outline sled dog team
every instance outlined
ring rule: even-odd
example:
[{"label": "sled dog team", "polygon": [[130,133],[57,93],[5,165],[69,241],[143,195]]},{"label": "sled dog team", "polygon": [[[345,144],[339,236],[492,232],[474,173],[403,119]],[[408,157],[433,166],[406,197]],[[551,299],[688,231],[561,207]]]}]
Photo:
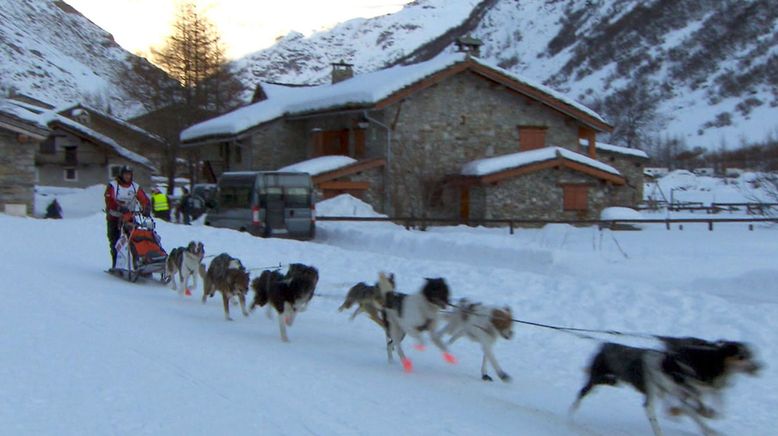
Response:
[{"label": "sled dog team", "polygon": [[[749,346],[741,342],[720,340],[713,342],[697,338],[657,337],[663,345],[662,349],[637,348],[615,343],[604,343],[593,357],[587,369],[588,377],[571,408],[571,413],[575,411],[584,397],[596,386],[627,384],[644,396],[643,406],[654,434],[661,435],[654,408],[657,400],[664,400],[668,413],[674,416],[686,415],[696,423],[703,434],[716,434],[703,420],[717,417],[717,413],[705,401],[718,399],[735,374],[741,373],[755,375],[761,367]],[[443,278],[427,278],[421,290],[413,295],[397,292],[394,274],[379,273],[378,283],[371,285],[361,282],[350,288],[339,312],[356,306],[350,320],[363,312],[385,332],[388,362],[392,362],[395,351],[406,372],[412,372],[413,365],[401,346],[403,339],[409,335],[415,342],[415,349],[425,349],[424,332],[428,334],[433,344],[441,351],[446,362],[454,364],[456,360],[446,347],[462,337],[467,337],[480,345],[483,353],[481,376],[483,381],[493,381],[486,368],[489,362],[502,382],[510,382],[510,377],[500,366],[492,349],[499,338],[511,340],[514,321],[509,306],[499,307],[461,299],[458,304],[451,304],[449,287]],[[191,241],[187,246],[174,249],[167,258],[166,267],[173,289],[190,296],[189,280],[190,276],[196,289],[198,275],[204,282],[202,303],[219,291],[222,295],[225,319],[230,321],[229,302],[236,298],[245,317],[257,307],[268,306],[268,317],[276,311],[281,341],[288,342],[286,327],[291,327],[298,312],[303,312],[313,297],[319,277],[317,268],[297,263],[291,264],[285,274],[271,270],[264,271],[250,282],[249,273],[239,260],[223,253],[215,257],[206,270],[203,263],[205,252],[202,242]],[[254,299],[247,311],[246,300],[249,288],[254,289]],[[174,280],[178,273],[179,284]]]}]

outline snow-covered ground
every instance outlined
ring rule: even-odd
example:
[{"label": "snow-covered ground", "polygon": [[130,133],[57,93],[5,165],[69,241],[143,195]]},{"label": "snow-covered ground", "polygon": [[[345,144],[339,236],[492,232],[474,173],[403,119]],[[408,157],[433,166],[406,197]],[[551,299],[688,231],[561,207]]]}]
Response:
[{"label": "snow-covered ground", "polygon": [[731,203],[776,202],[766,191],[759,186],[758,179],[762,174],[747,172],[735,178],[727,178],[704,176],[698,176],[687,170],[675,170],[654,182],[646,183],[644,191],[644,198],[651,199],[678,202],[700,202],[707,206],[713,203]]},{"label": "snow-covered ground", "polygon": [[[232,230],[158,223],[163,245],[168,250],[194,239],[204,241],[207,254],[230,253],[250,268],[293,262],[312,263],[321,273],[316,297],[290,330],[291,344],[279,341],[277,322],[268,320],[262,310],[245,319],[232,307],[234,322],[225,322],[218,297],[201,305],[198,293],[187,299],[154,282],[128,283],[102,272],[108,262],[104,218],[99,214],[64,220],[40,220],[0,216],[5,255],[0,267],[0,281],[6,283],[0,319],[0,428],[9,434],[414,434],[651,435],[639,395],[628,389],[601,388],[592,393],[572,420],[566,411],[584,380],[583,370],[597,343],[533,326],[517,325],[515,339],[498,343],[496,355],[513,380],[511,384],[481,382],[479,372],[481,356],[476,344],[462,340],[451,347],[460,364],[448,366],[433,347],[422,353],[409,348],[416,372],[405,375],[398,364],[387,366],[383,333],[363,315],[352,322],[337,309],[349,287],[359,281],[375,281],[379,271],[395,272],[400,290],[414,293],[427,277],[445,277],[455,296],[511,306],[519,319],[568,326],[744,340],[752,343],[767,366],[759,378],[740,377],[726,395],[724,417],[712,424],[726,434],[774,435],[774,411],[778,403],[778,376],[771,365],[778,357],[778,229],[760,226],[749,232],[744,224],[720,225],[711,233],[703,226],[688,225],[683,232],[652,225],[639,232],[614,232],[557,225],[509,234],[506,229],[451,227],[411,232],[393,224],[320,222],[315,242],[255,238]],[[332,215],[372,213],[355,201],[337,197],[317,207]],[[664,416],[659,420],[667,435],[693,434],[697,429],[687,420],[673,421]],[[653,345],[639,339],[631,344]]]}]

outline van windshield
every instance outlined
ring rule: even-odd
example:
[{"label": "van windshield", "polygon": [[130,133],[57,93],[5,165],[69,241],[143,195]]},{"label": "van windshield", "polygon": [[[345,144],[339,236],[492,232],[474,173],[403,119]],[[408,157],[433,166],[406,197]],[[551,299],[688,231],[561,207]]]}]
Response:
[{"label": "van windshield", "polygon": [[220,207],[227,208],[251,208],[251,202],[252,186],[222,186],[220,189],[220,194],[219,199]]},{"label": "van windshield", "polygon": [[310,192],[308,188],[298,187],[290,187],[285,189],[285,200],[287,207],[298,208],[305,208],[310,207],[309,200],[309,196]]}]

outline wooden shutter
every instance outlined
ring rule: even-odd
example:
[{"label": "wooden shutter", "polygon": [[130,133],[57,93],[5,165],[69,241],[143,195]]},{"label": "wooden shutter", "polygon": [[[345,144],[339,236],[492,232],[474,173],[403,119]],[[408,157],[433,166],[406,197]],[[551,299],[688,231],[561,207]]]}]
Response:
[{"label": "wooden shutter", "polygon": [[348,130],[339,130],[335,131],[327,131],[323,132],[323,151],[322,155],[349,155],[348,138]]},{"label": "wooden shutter", "polygon": [[588,210],[588,185],[563,185],[563,209],[566,211],[584,211]]},{"label": "wooden shutter", "polygon": [[470,197],[469,199],[470,188],[466,186],[462,186],[460,193],[460,219],[464,221],[468,221],[470,214]]},{"label": "wooden shutter", "polygon": [[519,151],[525,151],[542,148],[546,146],[545,143],[546,127],[519,127]]}]

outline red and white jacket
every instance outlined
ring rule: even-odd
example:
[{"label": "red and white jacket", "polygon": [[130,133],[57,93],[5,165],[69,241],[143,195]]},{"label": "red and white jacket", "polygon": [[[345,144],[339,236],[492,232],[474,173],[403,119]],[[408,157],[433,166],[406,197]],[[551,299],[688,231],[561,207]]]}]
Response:
[{"label": "red and white jacket", "polygon": [[133,182],[127,184],[121,183],[117,180],[113,180],[108,185],[104,194],[107,214],[107,219],[115,221],[123,214],[118,210],[122,207],[129,207],[134,199],[137,199],[143,209],[149,208],[150,200],[137,183]]}]

